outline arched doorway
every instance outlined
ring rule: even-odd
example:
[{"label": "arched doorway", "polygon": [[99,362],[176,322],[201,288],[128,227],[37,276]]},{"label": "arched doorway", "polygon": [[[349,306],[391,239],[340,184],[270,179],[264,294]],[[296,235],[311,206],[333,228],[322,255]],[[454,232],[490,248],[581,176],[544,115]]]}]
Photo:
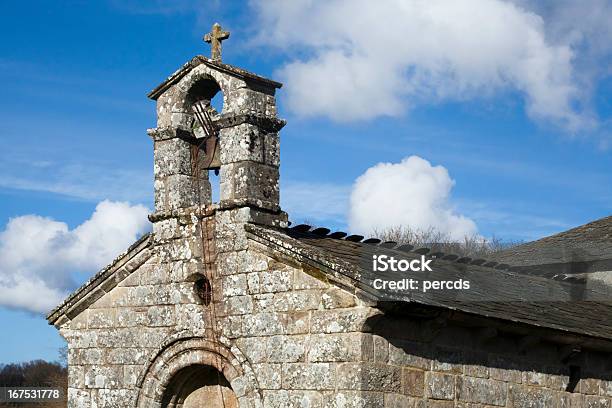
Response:
[{"label": "arched doorway", "polygon": [[177,372],[168,385],[164,393],[162,400],[162,408],[175,408],[179,407],[186,408],[238,408],[238,401],[236,396],[229,383],[222,373],[213,367],[205,365],[192,365],[184,368]]},{"label": "arched doorway", "polygon": [[181,337],[170,338],[160,349],[159,353],[149,362],[139,377],[136,384],[138,394],[134,403],[134,408],[174,408],[214,407],[236,408],[240,406],[262,406],[262,396],[258,390],[257,381],[251,368],[238,349],[234,350],[239,354],[234,354],[222,344],[198,337],[189,337],[187,333],[181,333]]}]

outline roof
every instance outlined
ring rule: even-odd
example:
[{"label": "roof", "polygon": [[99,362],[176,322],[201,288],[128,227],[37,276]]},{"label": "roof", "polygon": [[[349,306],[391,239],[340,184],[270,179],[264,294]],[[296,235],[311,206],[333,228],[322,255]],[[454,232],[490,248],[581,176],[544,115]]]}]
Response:
[{"label": "roof", "polygon": [[603,218],[569,230],[531,242],[516,246],[492,255],[490,259],[503,263],[507,263],[520,268],[525,272],[551,277],[557,274],[570,274],[589,273],[603,271],[612,271],[612,216]]},{"label": "roof", "polygon": [[[474,315],[601,339],[612,340],[612,298],[607,286],[586,289],[585,285],[577,285],[536,276],[522,275],[511,271],[509,266],[483,260],[474,260],[449,256],[441,253],[431,254],[433,271],[425,273],[409,272],[372,272],[372,255],[393,256],[397,259],[417,259],[428,250],[372,239],[362,241],[363,237],[355,236],[345,237],[345,233],[332,233],[326,228],[313,229],[303,225],[284,230],[247,225],[250,238],[299,261],[304,265],[324,272],[326,279],[375,301],[382,302],[395,301],[454,310]],[[424,293],[420,290],[404,291],[374,288],[374,279],[398,280],[410,277],[421,280],[470,281],[470,290],[431,291]]]},{"label": "roof", "polygon": [[199,65],[203,64],[211,68],[247,81],[254,81],[270,88],[281,88],[283,84],[231,65],[212,60],[201,55],[197,55],[171,75],[148,94],[149,98],[156,100],[170,87],[177,82],[193,69]]},{"label": "roof", "polygon": [[48,322],[57,326],[62,323],[62,316],[68,316],[70,319],[77,315],[98,299],[108,292],[146,261],[151,255],[150,247],[152,240],[152,234],[149,233],[144,235],[128,248],[125,252],[120,255],[112,262],[97,273],[84,284],[70,295],[59,305],[47,315]]}]

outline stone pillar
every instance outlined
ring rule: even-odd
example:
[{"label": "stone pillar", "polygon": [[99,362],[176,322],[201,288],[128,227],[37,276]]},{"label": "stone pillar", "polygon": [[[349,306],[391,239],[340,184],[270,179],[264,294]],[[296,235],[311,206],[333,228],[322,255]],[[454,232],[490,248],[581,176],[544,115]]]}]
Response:
[{"label": "stone pillar", "polygon": [[193,207],[199,204],[208,205],[211,201],[211,189],[207,170],[202,169],[198,164],[204,157],[203,151],[198,152],[198,140],[193,137],[191,133],[179,128],[166,127],[151,129],[147,131],[154,141],[154,187],[155,213],[160,215],[173,213],[177,210]]},{"label": "stone pillar", "polygon": [[273,118],[251,117],[247,115],[239,115],[231,117],[226,117],[219,121],[220,130],[220,156],[222,164],[220,174],[220,208],[227,209],[246,207],[257,209],[272,213],[280,213],[279,194],[279,176],[280,152],[278,131],[284,125],[283,121]]}]

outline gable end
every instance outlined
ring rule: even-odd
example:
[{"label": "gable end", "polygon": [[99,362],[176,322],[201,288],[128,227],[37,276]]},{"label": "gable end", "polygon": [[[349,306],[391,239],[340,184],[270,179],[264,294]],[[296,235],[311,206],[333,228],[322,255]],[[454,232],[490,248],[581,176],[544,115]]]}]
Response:
[{"label": "gable end", "polygon": [[64,302],[58,306],[47,315],[47,320],[49,324],[58,327],[68,320],[71,320],[116,286],[150,258],[152,254],[150,249],[152,240],[152,234],[146,234],[129,247],[124,253],[120,255],[110,264],[98,272],[82,286],[66,298]]}]

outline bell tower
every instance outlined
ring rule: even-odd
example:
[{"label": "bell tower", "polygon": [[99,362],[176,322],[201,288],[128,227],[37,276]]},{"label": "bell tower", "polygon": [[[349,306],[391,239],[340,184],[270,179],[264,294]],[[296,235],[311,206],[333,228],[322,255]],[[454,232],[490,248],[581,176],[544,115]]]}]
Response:
[{"label": "bell tower", "polygon": [[[216,24],[203,39],[211,44],[211,58],[198,55],[184,65],[153,90],[148,96],[157,102],[157,127],[148,131],[154,142],[155,210],[150,219],[154,222],[197,208],[205,212],[226,213],[225,218],[239,212],[241,220],[276,226],[286,225],[286,214],[281,211],[279,203],[279,173],[280,155],[279,132],[286,122],[276,117],[275,91],[283,85],[221,61],[221,42],[231,34]],[[219,202],[213,204],[209,177],[210,171],[219,174]],[[223,96],[223,108],[219,113],[210,102],[219,91]]]}]

